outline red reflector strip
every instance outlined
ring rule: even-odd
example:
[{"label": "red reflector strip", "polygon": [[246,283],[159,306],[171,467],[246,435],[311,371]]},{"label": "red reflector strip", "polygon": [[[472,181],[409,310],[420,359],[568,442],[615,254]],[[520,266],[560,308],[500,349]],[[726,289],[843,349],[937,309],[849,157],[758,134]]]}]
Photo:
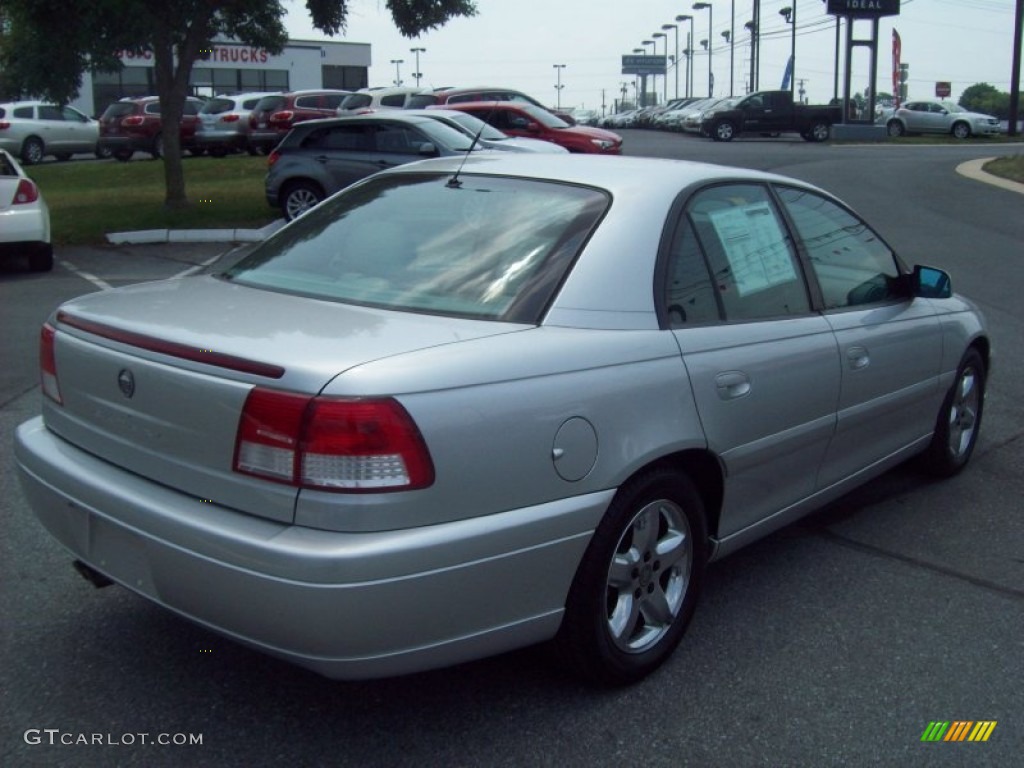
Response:
[{"label": "red reflector strip", "polygon": [[58,404],[62,404],[62,400],[57,376],[55,356],[55,330],[48,322],[42,326],[40,338],[40,365],[41,387],[43,394]]},{"label": "red reflector strip", "polygon": [[111,340],[166,355],[240,372],[276,379],[282,378],[286,370],[282,367],[168,341],[76,317],[60,310],[57,316],[59,323]]}]

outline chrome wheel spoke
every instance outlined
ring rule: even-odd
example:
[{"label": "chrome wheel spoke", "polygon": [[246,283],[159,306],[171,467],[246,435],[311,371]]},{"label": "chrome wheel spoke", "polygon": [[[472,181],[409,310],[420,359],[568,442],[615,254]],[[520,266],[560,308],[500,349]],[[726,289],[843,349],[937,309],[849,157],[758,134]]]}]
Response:
[{"label": "chrome wheel spoke", "polygon": [[650,649],[660,641],[673,625],[680,612],[689,582],[692,549],[689,526],[684,512],[672,501],[661,499],[648,504],[638,511],[624,531],[608,569],[606,585],[608,611],[607,620],[611,639],[621,650],[632,653],[641,653]]}]

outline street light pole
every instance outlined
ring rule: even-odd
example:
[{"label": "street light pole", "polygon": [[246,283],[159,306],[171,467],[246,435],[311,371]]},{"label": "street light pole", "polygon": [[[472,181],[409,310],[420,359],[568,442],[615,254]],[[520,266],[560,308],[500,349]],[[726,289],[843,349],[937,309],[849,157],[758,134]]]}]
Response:
[{"label": "street light pole", "polygon": [[662,30],[674,29],[675,45],[675,61],[674,63],[675,75],[674,99],[679,99],[678,77],[679,73],[679,47],[678,24],[662,24]]},{"label": "street light pole", "polygon": [[396,78],[394,82],[395,86],[401,86],[402,82],[400,75],[400,65],[404,63],[404,60],[400,59],[394,59],[389,62],[395,65],[396,71]]},{"label": "street light pole", "polygon": [[[663,32],[657,32],[652,34],[652,38],[660,38],[664,39],[665,47],[665,59],[667,60],[668,56],[667,51],[667,35]],[[667,71],[663,73],[663,104],[667,99]],[[656,44],[655,46],[655,53],[656,51]],[[656,85],[655,87],[655,94],[656,92]]]},{"label": "street light pole", "polygon": [[675,17],[675,22],[690,21],[690,31],[687,37],[687,46],[685,51],[687,60],[686,79],[686,95],[688,98],[692,96],[692,78],[691,63],[693,40],[693,30],[694,20],[692,15],[681,14]]},{"label": "street light pole", "polygon": [[711,98],[713,94],[712,52],[713,45],[712,45],[713,9],[712,4],[708,2],[698,2],[693,4],[692,8],[695,10],[702,10],[707,9],[709,12],[709,29],[707,50],[708,52],[708,97]]},{"label": "street light pole", "polygon": [[556,92],[556,108],[560,110],[561,106],[560,97],[563,86],[561,82],[561,75],[562,71],[566,66],[566,64],[554,64],[553,66],[556,70],[557,77]]},{"label": "street light pole", "polygon": [[[724,30],[720,33],[723,38],[727,44],[731,44],[731,30]],[[732,64],[730,64],[730,96],[734,95],[732,92],[733,90],[732,79],[733,71]]]},{"label": "street light pole", "polygon": [[731,0],[731,11],[729,35],[727,39],[730,44],[730,87],[729,94],[731,98],[734,94],[734,72],[735,50],[735,0]]},{"label": "street light pole", "polygon": [[750,34],[751,49],[750,58],[750,80],[747,86],[747,93],[754,93],[755,76],[754,72],[755,60],[755,38],[756,34],[754,21],[750,20],[744,24],[744,28],[748,30]]},{"label": "street light pole", "polygon": [[417,87],[419,87],[421,77],[419,57],[420,53],[425,53],[426,49],[422,47],[414,47],[409,50],[415,54],[415,62],[416,70],[413,77],[415,78]]},{"label": "street light pole", "polygon": [[795,49],[796,27],[796,0],[793,0],[793,5],[784,7],[779,10],[779,14],[784,17],[785,23],[791,25],[791,53],[789,69],[790,75],[790,90],[795,102],[796,91],[795,79]]}]

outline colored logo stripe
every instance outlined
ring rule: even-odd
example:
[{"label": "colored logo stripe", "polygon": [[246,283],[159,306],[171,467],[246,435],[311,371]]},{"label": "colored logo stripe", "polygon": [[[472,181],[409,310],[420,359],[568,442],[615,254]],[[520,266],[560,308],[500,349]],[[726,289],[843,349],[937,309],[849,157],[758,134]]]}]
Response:
[{"label": "colored logo stripe", "polygon": [[997,721],[931,721],[922,734],[921,741],[926,742],[936,742],[940,741],[955,742],[972,741],[976,742],[988,740],[997,725]]},{"label": "colored logo stripe", "polygon": [[969,741],[987,741],[994,729],[998,721],[979,721],[968,738]]},{"label": "colored logo stripe", "polygon": [[931,721],[921,737],[921,741],[940,741],[951,724],[947,721]]}]

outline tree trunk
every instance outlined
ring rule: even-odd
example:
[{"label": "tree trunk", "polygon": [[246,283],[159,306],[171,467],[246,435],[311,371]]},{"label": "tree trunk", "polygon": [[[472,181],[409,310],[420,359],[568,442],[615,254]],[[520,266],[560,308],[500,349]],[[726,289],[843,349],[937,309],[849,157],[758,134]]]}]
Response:
[{"label": "tree trunk", "polygon": [[154,64],[157,93],[160,99],[164,172],[165,176],[165,207],[169,209],[179,209],[188,206],[181,155],[180,128],[186,94],[185,88],[178,88],[174,74],[175,65],[174,56],[174,48],[169,39],[160,39],[154,48]]},{"label": "tree trunk", "polygon": [[161,35],[154,41],[154,69],[158,95],[160,99],[165,183],[165,207],[169,209],[180,209],[188,206],[181,148],[181,124],[192,68],[200,49],[209,36],[210,16],[204,19],[194,19],[187,31],[183,42],[176,47],[169,36]]}]

